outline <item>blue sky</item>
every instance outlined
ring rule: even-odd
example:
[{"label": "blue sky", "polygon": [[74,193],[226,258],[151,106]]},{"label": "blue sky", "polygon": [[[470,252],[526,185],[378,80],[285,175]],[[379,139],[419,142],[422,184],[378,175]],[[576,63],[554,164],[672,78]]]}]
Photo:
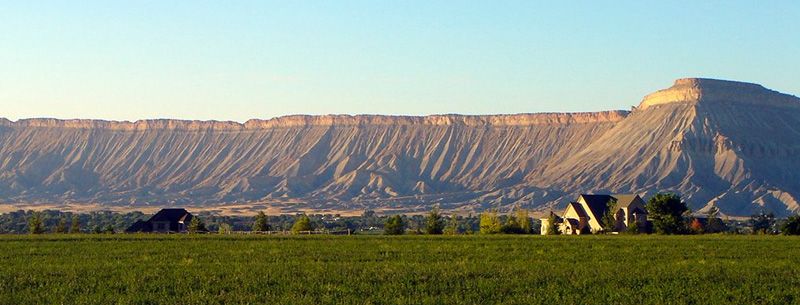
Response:
[{"label": "blue sky", "polygon": [[708,77],[755,82],[779,91],[800,96],[800,1],[300,1],[85,1],[0,1],[0,116],[12,119],[42,117],[130,120],[150,118],[208,119],[241,121],[292,114],[326,114],[330,113],[412,115],[451,113],[476,114],[591,111],[628,108],[652,91],[668,87],[674,79],[684,77]]}]

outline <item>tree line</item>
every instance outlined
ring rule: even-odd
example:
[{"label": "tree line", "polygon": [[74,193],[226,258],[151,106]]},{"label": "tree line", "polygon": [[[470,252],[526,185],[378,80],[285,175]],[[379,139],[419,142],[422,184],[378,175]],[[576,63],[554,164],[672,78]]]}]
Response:
[{"label": "tree line", "polygon": [[[459,234],[539,234],[540,221],[529,217],[529,211],[516,207],[508,215],[499,215],[495,208],[478,215],[444,215],[437,207],[423,215],[380,215],[369,209],[359,216],[344,216],[337,214],[300,214],[266,215],[262,210],[255,217],[239,216],[222,216],[204,212],[196,213],[188,227],[190,232],[277,231],[301,232],[318,230],[339,231],[349,231],[354,233],[395,235],[408,234],[454,235]],[[703,218],[694,217],[686,202],[677,195],[669,193],[659,193],[649,198],[646,207],[650,221],[645,232],[639,232],[638,225],[627,226],[633,229],[619,233],[635,234],[651,232],[657,234],[694,234],[717,233],[740,234],[773,234],[800,235],[800,215],[789,216],[786,220],[779,222],[773,213],[760,212],[752,215],[749,221],[744,223],[733,220],[722,220],[716,207],[709,209]],[[85,213],[76,213],[46,210],[40,212],[21,210],[0,215],[0,234],[84,233],[111,234],[122,232],[131,224],[139,220],[145,220],[152,216],[140,212],[118,213],[108,211]],[[604,225],[604,231],[613,232],[613,215],[604,215],[601,221]],[[546,234],[560,234],[552,214],[550,224],[545,230]],[[615,202],[608,202],[609,206],[613,206]]]},{"label": "tree line", "polygon": [[[387,224],[394,234],[472,234],[486,231],[486,219],[480,215],[444,215],[437,208],[426,215],[414,214],[381,215],[370,209],[357,216],[347,216],[336,214],[294,214],[266,215],[263,211],[254,216],[237,216],[215,215],[208,212],[193,213],[193,219],[188,225],[189,230],[195,232],[272,231],[292,231],[296,232],[320,230],[335,231],[349,231],[364,234],[383,234]],[[76,213],[53,210],[34,211],[30,210],[19,210],[0,215],[0,234],[27,234],[58,233],[109,234],[120,233],[138,220],[146,220],[153,215],[140,212],[119,213],[108,211],[85,213]],[[528,217],[518,222],[516,215],[499,215],[493,212],[489,226],[491,233],[537,233],[538,223]]]}]

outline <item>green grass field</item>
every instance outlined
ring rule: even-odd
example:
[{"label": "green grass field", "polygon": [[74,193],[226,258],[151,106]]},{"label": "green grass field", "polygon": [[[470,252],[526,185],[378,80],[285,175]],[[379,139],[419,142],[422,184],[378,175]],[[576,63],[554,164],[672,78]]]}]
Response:
[{"label": "green grass field", "polygon": [[113,304],[204,304],[227,303],[316,304],[506,304],[541,303],[587,304],[800,304],[800,238],[772,236],[484,236],[296,236],[292,237],[244,236],[67,235],[29,236],[0,236],[0,304]]}]

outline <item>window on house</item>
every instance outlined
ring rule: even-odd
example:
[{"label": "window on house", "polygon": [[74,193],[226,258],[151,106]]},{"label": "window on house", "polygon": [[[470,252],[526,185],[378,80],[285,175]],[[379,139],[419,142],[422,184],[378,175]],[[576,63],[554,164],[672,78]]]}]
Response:
[{"label": "window on house", "polygon": [[158,223],[157,225],[157,229],[160,230],[164,230],[165,228],[165,224],[163,223]]}]

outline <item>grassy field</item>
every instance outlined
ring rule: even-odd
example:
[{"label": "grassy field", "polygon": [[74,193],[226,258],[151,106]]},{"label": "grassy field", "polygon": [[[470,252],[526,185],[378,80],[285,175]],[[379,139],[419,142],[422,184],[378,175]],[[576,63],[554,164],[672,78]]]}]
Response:
[{"label": "grassy field", "polygon": [[0,236],[0,304],[111,304],[203,304],[226,303],[317,304],[512,304],[535,303],[594,304],[800,304],[800,238],[769,236],[586,236],[579,237],[509,236],[296,236],[292,237],[244,236],[202,236],[80,235],[20,236]]}]

